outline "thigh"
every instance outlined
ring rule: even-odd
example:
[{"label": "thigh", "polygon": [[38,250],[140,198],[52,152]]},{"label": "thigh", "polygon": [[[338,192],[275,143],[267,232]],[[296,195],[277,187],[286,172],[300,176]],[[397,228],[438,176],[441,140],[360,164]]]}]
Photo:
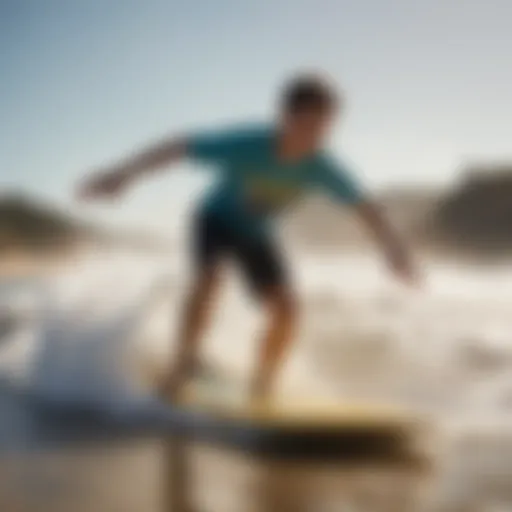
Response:
[{"label": "thigh", "polygon": [[208,274],[218,265],[228,249],[229,241],[226,236],[225,232],[216,220],[216,219],[207,213],[200,212],[195,215],[192,231],[192,253],[195,270],[198,275],[203,275]]},{"label": "thigh", "polygon": [[287,263],[279,247],[274,239],[268,235],[254,240],[242,240],[234,245],[233,252],[251,291],[260,299],[266,298],[266,296],[276,290],[286,291],[290,289],[290,281]]}]

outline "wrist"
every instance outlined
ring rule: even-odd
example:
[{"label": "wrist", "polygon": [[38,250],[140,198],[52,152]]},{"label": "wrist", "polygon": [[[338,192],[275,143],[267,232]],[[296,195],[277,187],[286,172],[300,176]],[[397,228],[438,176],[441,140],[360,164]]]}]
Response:
[{"label": "wrist", "polygon": [[387,244],[387,252],[386,250],[387,255],[391,260],[395,261],[399,260],[400,261],[404,261],[408,259],[408,251],[403,244],[396,240],[392,240],[391,242]]},{"label": "wrist", "polygon": [[138,170],[134,167],[130,165],[124,165],[126,166],[121,166],[117,169],[116,173],[124,180],[128,182],[132,181],[136,178],[138,174]]}]

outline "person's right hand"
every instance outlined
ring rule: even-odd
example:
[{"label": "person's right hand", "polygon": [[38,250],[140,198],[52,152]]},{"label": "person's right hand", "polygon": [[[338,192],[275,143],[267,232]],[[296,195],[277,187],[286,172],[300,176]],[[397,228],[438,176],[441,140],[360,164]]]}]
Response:
[{"label": "person's right hand", "polygon": [[125,172],[117,170],[104,172],[99,172],[86,179],[83,183],[79,185],[77,192],[77,198],[81,200],[90,200],[102,198],[113,198],[120,195],[126,187],[130,181],[130,176]]}]

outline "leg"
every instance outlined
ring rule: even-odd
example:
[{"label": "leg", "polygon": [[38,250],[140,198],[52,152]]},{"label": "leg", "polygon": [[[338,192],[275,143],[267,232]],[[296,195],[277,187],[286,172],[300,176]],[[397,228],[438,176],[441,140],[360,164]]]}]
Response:
[{"label": "leg", "polygon": [[162,390],[163,396],[174,398],[196,366],[198,345],[208,323],[212,303],[214,302],[219,283],[220,274],[218,266],[213,266],[204,269],[194,283],[186,301],[179,333],[177,351],[171,372],[164,381]]},{"label": "leg", "polygon": [[253,291],[266,309],[268,317],[268,326],[261,341],[259,358],[257,362],[252,383],[252,394],[254,398],[264,397],[272,391],[273,384],[294,333],[294,329],[297,319],[297,307],[295,297],[289,282],[286,267],[281,254],[269,234],[255,241],[238,241],[234,246],[235,254]]},{"label": "leg", "polygon": [[207,215],[200,215],[196,221],[193,236],[193,254],[196,266],[196,278],[187,297],[178,335],[178,344],[176,357],[172,370],[162,384],[161,392],[163,396],[171,399],[175,397],[186,380],[195,369],[197,362],[197,346],[206,327],[213,302],[217,293],[220,277],[220,264],[225,246],[225,237],[217,222]]},{"label": "leg", "polygon": [[218,266],[214,266],[203,269],[193,285],[185,304],[182,323],[179,334],[178,343],[177,362],[182,361],[184,365],[188,370],[193,371],[196,366],[197,360],[197,346],[207,327],[210,316],[212,306],[215,301],[219,287],[220,281],[220,270]]},{"label": "leg", "polygon": [[271,393],[275,379],[280,369],[288,347],[292,340],[297,319],[297,307],[291,293],[287,289],[278,287],[269,291],[264,299],[268,312],[268,325],[260,344],[260,351],[253,381],[252,394],[256,397],[264,397]]}]

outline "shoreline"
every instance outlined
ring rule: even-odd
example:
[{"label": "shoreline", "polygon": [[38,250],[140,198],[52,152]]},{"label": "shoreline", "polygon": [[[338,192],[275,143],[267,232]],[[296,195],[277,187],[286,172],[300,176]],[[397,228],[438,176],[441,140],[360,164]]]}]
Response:
[{"label": "shoreline", "polygon": [[6,279],[45,275],[56,270],[62,265],[69,261],[76,251],[62,251],[44,254],[31,254],[11,251],[0,255],[0,280]]}]

